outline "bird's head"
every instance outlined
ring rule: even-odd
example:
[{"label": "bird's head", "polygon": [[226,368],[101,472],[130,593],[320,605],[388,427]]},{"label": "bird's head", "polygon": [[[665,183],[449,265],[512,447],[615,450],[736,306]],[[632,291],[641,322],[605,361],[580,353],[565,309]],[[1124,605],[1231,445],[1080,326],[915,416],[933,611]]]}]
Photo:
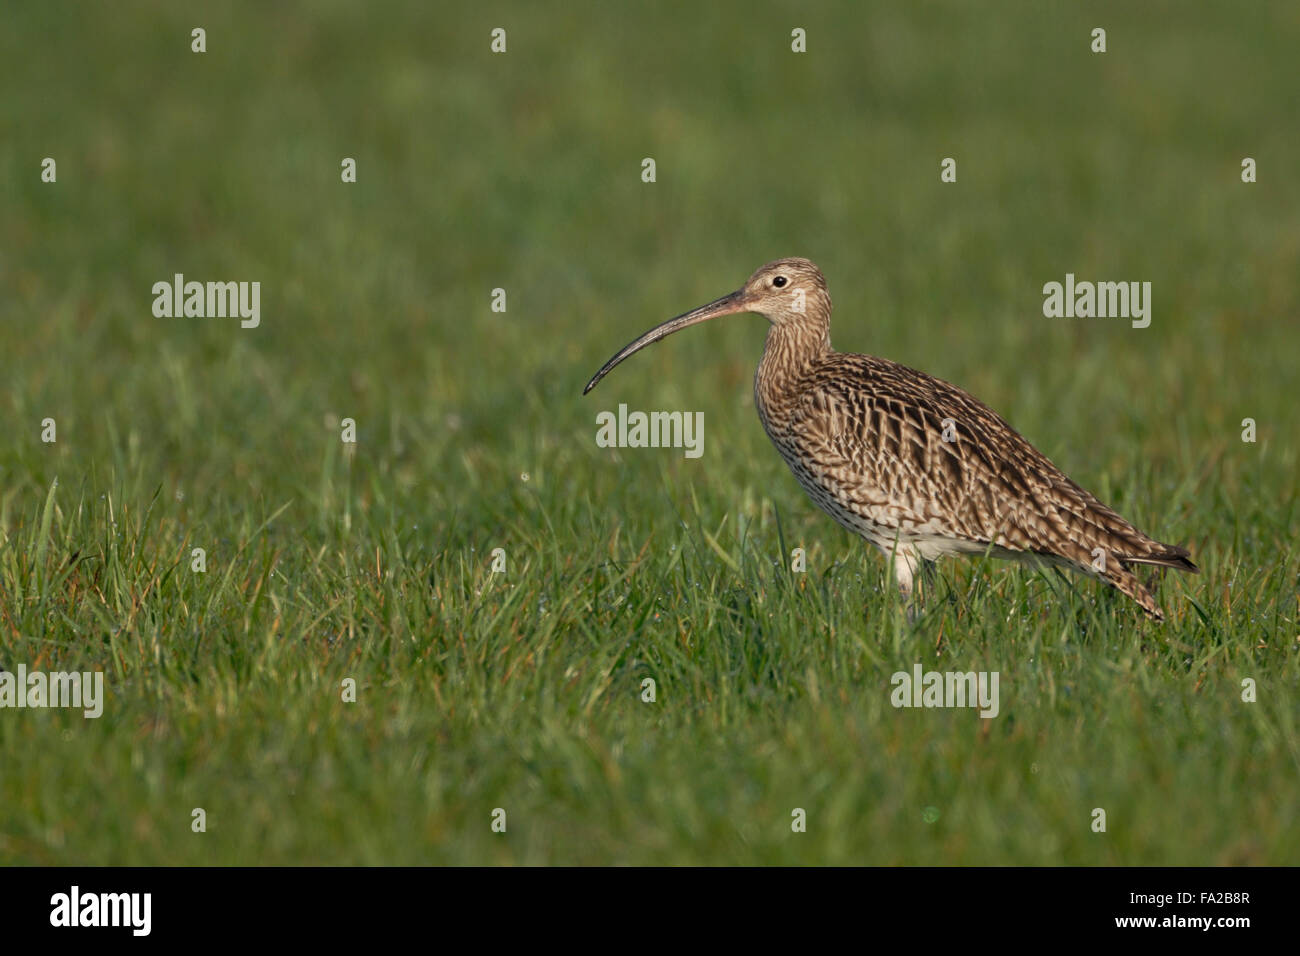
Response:
[{"label": "bird's head", "polygon": [[584,390],[585,395],[614,367],[639,350],[683,328],[721,316],[740,313],[762,314],[773,326],[799,328],[816,325],[820,334],[825,334],[829,321],[831,301],[825,280],[817,265],[805,258],[783,258],[767,263],[754,272],[741,288],[730,294],[654,327],[616,353],[591,379]]},{"label": "bird's head", "polygon": [[774,324],[801,324],[809,321],[810,314],[815,317],[828,314],[830,310],[830,297],[825,280],[819,268],[810,260],[802,258],[784,258],[767,263],[756,270],[737,293],[743,306],[740,310],[761,314]]}]

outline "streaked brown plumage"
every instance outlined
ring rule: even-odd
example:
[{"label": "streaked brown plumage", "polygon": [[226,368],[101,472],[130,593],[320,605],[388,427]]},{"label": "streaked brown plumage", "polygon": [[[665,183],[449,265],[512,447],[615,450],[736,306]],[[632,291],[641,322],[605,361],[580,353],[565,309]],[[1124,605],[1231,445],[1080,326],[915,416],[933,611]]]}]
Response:
[{"label": "streaked brown plumage", "polygon": [[1141,563],[1197,572],[1186,549],[1151,539],[1074,482],[992,410],[956,386],[882,358],[833,351],[830,342],[831,299],[821,271],[810,260],[787,257],[761,266],[738,291],[659,325],[617,352],[587,384],[584,394],[626,357],[677,330],[721,315],[750,311],[764,315],[771,324],[753,388],[763,427],[809,496],[834,519],[892,557],[900,591],[910,600],[919,564],[945,555],[989,553],[998,558],[1055,564],[1097,577],[1136,601],[1151,618],[1163,620],[1163,611],[1129,567]]}]

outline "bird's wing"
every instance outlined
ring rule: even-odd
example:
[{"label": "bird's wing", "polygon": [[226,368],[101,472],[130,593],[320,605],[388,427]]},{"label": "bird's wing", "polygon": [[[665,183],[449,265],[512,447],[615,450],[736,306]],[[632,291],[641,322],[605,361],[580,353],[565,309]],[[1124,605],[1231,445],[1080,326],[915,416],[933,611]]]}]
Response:
[{"label": "bird's wing", "polygon": [[1100,546],[1120,557],[1147,550],[1139,545],[1151,540],[1073,481],[993,411],[956,386],[904,366],[871,357],[836,353],[832,361],[812,370],[789,411],[786,439],[796,457],[815,464],[820,484],[845,507],[868,510],[887,527],[933,534],[1014,551],[1056,554],[1087,565],[1093,549]]}]

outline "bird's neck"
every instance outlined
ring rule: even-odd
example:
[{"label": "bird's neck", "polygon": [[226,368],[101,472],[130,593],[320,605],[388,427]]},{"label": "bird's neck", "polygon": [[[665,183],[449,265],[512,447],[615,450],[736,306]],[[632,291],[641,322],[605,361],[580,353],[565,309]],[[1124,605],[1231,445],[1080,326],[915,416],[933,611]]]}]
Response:
[{"label": "bird's neck", "polygon": [[797,383],[820,359],[832,351],[829,330],[829,322],[774,323],[769,328],[763,355],[755,377],[755,396],[761,408],[779,400],[780,396],[793,394]]}]

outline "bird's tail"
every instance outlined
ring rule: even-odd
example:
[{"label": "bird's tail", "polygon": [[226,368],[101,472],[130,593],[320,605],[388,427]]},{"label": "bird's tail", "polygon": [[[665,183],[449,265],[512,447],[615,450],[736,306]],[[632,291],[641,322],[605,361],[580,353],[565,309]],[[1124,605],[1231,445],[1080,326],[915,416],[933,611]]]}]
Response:
[{"label": "bird's tail", "polygon": [[1143,553],[1130,555],[1119,555],[1121,562],[1127,565],[1136,564],[1145,564],[1171,568],[1192,573],[1199,573],[1199,569],[1191,559],[1190,553],[1186,548],[1151,541],[1152,549]]},{"label": "bird's tail", "polygon": [[1178,546],[1165,544],[1149,539],[1144,539],[1129,553],[1116,554],[1117,562],[1113,562],[1101,576],[1115,588],[1135,601],[1152,620],[1164,621],[1163,611],[1151,593],[1131,569],[1131,565],[1148,565],[1195,573],[1199,573],[1199,568],[1192,562],[1188,549]]},{"label": "bird's tail", "polygon": [[1164,620],[1163,611],[1151,593],[1143,584],[1134,573],[1119,563],[1114,563],[1100,575],[1106,582],[1136,602],[1149,618],[1159,622]]}]

